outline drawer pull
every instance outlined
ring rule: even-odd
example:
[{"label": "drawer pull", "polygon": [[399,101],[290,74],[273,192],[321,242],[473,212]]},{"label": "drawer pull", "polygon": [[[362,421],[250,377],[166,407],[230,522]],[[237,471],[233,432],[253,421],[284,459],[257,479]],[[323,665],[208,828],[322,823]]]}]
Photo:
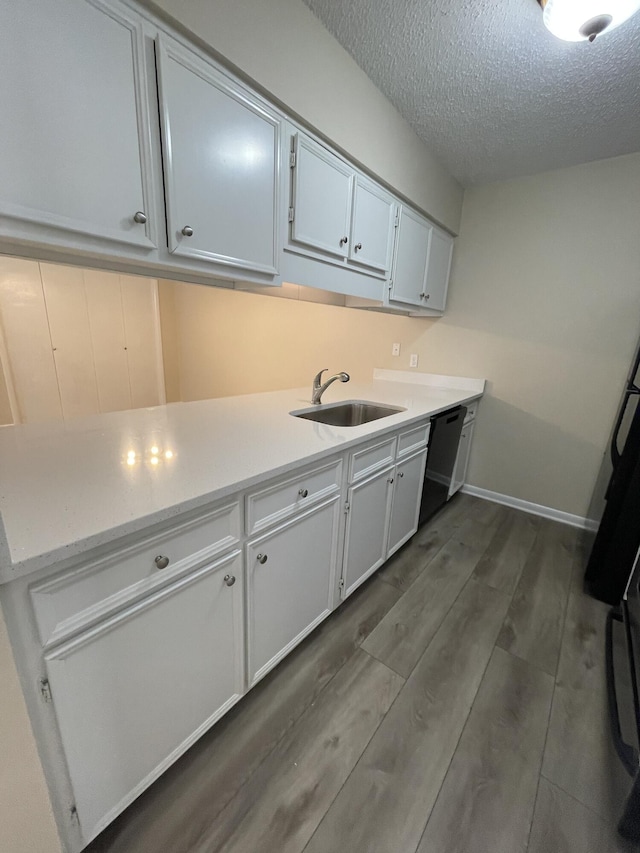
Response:
[{"label": "drawer pull", "polygon": [[231,587],[235,584],[236,580],[235,576],[230,574],[228,574],[224,576],[224,582],[226,586]]},{"label": "drawer pull", "polygon": [[157,568],[160,569],[165,569],[169,565],[170,559],[165,556],[160,555],[156,556],[154,561]]},{"label": "drawer pull", "polygon": [[268,556],[265,554],[261,553],[257,555],[257,559],[260,564],[264,564],[267,562]]},{"label": "drawer pull", "polygon": [[299,496],[303,498],[306,498],[308,495],[308,490],[306,489],[300,489],[298,493]]},{"label": "drawer pull", "polygon": [[391,477],[388,480],[389,485],[394,483],[394,479],[395,478]]},{"label": "drawer pull", "polygon": [[404,472],[399,472],[399,477],[402,478],[404,477]]}]

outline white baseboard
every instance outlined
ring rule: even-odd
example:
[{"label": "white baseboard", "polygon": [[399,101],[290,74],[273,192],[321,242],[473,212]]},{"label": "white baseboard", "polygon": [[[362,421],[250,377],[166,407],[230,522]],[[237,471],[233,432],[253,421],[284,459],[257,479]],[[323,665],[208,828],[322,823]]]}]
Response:
[{"label": "white baseboard", "polygon": [[465,484],[460,491],[470,495],[511,507],[525,512],[546,518],[579,528],[591,531],[597,531],[599,524],[598,520],[590,519],[531,502],[488,490]]}]

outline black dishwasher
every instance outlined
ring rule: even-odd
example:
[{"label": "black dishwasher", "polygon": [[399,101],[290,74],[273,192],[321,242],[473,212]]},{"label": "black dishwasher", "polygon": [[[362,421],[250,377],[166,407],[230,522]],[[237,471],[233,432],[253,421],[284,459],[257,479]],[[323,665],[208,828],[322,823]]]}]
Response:
[{"label": "black dishwasher", "polygon": [[462,428],[467,409],[463,405],[444,412],[431,418],[431,426],[425,475],[419,519],[419,527],[445,504],[448,498],[458,450]]}]

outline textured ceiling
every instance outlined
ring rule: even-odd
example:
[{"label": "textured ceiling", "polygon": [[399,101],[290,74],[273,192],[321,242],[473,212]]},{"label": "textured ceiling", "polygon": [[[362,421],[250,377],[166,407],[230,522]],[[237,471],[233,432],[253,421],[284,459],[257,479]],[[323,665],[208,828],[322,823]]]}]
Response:
[{"label": "textured ceiling", "polygon": [[316,0],[304,0],[376,85],[386,95],[433,152],[465,187],[640,150],[640,14],[592,44],[561,42],[545,29],[537,0]]}]

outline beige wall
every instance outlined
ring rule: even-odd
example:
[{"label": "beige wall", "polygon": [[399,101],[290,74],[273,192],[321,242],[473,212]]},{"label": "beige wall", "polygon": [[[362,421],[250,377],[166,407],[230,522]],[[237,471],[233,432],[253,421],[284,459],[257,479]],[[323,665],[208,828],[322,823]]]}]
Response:
[{"label": "beige wall", "polygon": [[288,108],[418,205],[446,227],[457,233],[462,202],[462,188],[436,159],[400,115],[301,0],[190,0],[156,0],[156,6],[182,24],[259,84]]},{"label": "beige wall", "polygon": [[[419,370],[488,378],[489,384],[476,429],[469,479],[473,485],[586,517],[591,494],[640,327],[640,153],[467,191],[460,236],[457,242],[447,313],[439,320],[418,320],[188,285],[162,284],[162,300],[175,299],[172,354],[165,352],[165,361],[179,371],[173,399],[192,399],[304,385],[318,369],[346,370],[359,379],[368,379],[374,366],[407,369],[410,352],[419,353]],[[389,355],[393,341],[403,344],[400,359]]]},{"label": "beige wall", "polygon": [[0,850],[4,853],[58,853],[61,849],[44,779],[17,674],[14,665],[3,617],[0,610],[0,839]]},{"label": "beige wall", "polygon": [[6,381],[4,373],[3,365],[0,361],[0,426],[5,425],[13,424],[13,418],[11,410],[9,395]]},{"label": "beige wall", "polygon": [[640,153],[470,190],[466,193],[461,230],[456,249],[449,306],[444,318],[424,331],[418,348],[433,371],[482,375],[490,379],[489,394],[481,406],[469,479],[478,486],[583,516],[587,515],[591,494],[640,329]]},{"label": "beige wall", "polygon": [[177,360],[179,381],[172,386],[173,394],[168,400],[191,400],[311,385],[314,374],[326,366],[332,373],[345,369],[357,380],[370,380],[373,366],[383,363],[393,341],[409,340],[420,335],[424,327],[421,321],[290,299],[282,299],[225,289],[161,281],[159,288],[163,331],[171,326],[170,313],[174,310],[174,325],[168,340],[176,342],[164,351],[165,367],[174,372]]}]

